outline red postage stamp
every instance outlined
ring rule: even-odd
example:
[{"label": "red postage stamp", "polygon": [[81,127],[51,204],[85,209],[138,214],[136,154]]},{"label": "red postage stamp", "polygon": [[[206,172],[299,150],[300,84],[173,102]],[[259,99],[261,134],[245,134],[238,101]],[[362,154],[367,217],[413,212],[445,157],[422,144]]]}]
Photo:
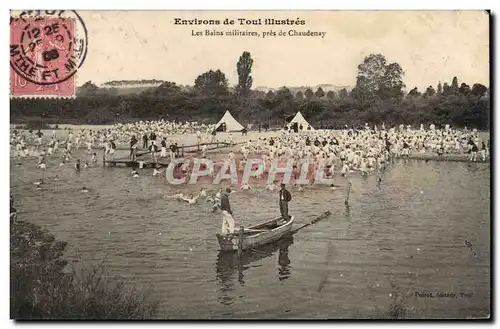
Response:
[{"label": "red postage stamp", "polygon": [[76,12],[66,11],[26,11],[15,17],[11,17],[10,32],[11,39],[10,46],[10,92],[12,96],[51,96],[70,97],[75,95],[75,75],[85,59],[87,42],[85,25]]}]

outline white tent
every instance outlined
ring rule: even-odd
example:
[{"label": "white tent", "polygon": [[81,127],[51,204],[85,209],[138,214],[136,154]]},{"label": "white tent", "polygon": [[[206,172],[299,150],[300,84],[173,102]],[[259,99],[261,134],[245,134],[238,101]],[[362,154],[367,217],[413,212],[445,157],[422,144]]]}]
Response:
[{"label": "white tent", "polygon": [[216,129],[218,129],[222,123],[226,123],[226,131],[241,131],[244,127],[237,121],[234,118],[228,110],[227,110],[224,115],[221,119],[216,125]]},{"label": "white tent", "polygon": [[[314,128],[307,122],[303,116],[300,111],[295,115],[295,116],[288,124],[288,128],[289,128],[294,124],[292,123],[297,123],[298,125],[300,127],[301,124],[303,128],[302,131],[307,131],[309,126],[312,128],[309,130],[314,130]],[[300,132],[300,128],[299,129]]]}]

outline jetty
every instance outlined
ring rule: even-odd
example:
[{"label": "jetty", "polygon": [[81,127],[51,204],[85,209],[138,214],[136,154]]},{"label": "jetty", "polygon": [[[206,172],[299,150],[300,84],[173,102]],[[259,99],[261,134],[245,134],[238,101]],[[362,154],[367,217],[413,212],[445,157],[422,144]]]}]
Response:
[{"label": "jetty", "polygon": [[[143,168],[153,168],[159,166],[164,167],[168,166],[170,162],[168,159],[157,157],[156,160],[151,159],[147,160],[143,160],[143,155],[151,154],[150,150],[136,153],[135,160],[131,160],[130,158],[126,158],[110,159],[108,160],[103,157],[103,165],[106,166],[106,165],[115,167],[120,166],[124,167]],[[231,147],[237,144],[233,143],[222,142],[218,142],[208,143],[203,143],[191,145],[183,145],[178,146],[178,155],[183,158],[185,154],[196,153],[201,152],[202,147],[207,144],[207,151]]]},{"label": "jetty", "polygon": [[490,163],[490,158],[491,157],[487,156],[484,162],[478,152],[476,162],[470,161],[470,155],[461,153],[450,153],[441,155],[426,153],[414,153],[406,157],[399,157],[394,159],[401,160],[408,160],[435,161],[456,162],[460,162],[483,163]]}]

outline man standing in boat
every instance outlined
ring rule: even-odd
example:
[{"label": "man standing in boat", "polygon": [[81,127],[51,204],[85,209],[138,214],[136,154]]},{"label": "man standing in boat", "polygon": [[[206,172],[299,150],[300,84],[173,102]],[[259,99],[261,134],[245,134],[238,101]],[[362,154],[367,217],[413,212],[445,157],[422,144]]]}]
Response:
[{"label": "man standing in boat", "polygon": [[289,191],[285,189],[285,185],[286,184],[282,183],[281,188],[279,192],[279,203],[281,215],[282,219],[287,220],[289,219],[288,210],[288,202],[291,201],[291,195]]},{"label": "man standing in boat", "polygon": [[231,189],[227,188],[225,192],[222,193],[220,201],[220,210],[221,208],[223,218],[222,219],[222,234],[227,234],[234,233],[234,229],[235,225],[234,220],[232,216],[232,211],[230,207],[229,198],[230,192],[231,194]]}]

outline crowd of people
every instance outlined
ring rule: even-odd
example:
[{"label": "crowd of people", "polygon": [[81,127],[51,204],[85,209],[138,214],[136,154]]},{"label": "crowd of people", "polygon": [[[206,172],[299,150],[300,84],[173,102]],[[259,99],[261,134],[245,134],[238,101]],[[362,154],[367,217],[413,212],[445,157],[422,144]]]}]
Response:
[{"label": "crowd of people", "polygon": [[[206,147],[200,148],[200,152],[191,156],[211,159],[215,163],[209,175],[214,176],[217,170],[229,161],[236,161],[238,172],[242,173],[248,160],[258,158],[266,165],[261,175],[266,184],[262,191],[278,191],[278,181],[269,182],[265,179],[269,173],[272,160],[286,162],[290,159],[294,160],[293,179],[297,179],[300,174],[302,160],[309,159],[308,176],[310,184],[314,185],[316,169],[322,165],[325,169],[326,178],[341,177],[347,178],[352,175],[360,175],[366,177],[373,173],[380,175],[393,158],[408,157],[418,154],[431,154],[437,157],[453,154],[467,155],[469,161],[486,161],[490,155],[490,140],[481,139],[477,130],[455,129],[447,125],[444,129],[438,129],[433,125],[427,128],[422,125],[417,129],[403,125],[387,128],[383,125],[370,127],[366,125],[363,129],[346,128],[341,130],[304,130],[297,132],[290,130],[284,130],[276,136],[250,139],[234,147],[226,154],[208,153]],[[151,154],[151,161],[155,162],[160,158],[166,158],[167,162],[179,156],[177,143],[168,140],[169,136],[186,134],[195,135],[199,144],[211,141],[214,137],[215,125],[200,125],[196,123],[178,123],[162,121],[148,121],[129,124],[118,124],[108,128],[96,130],[92,129],[71,130],[62,134],[54,129],[51,136],[44,136],[42,132],[12,130],[11,135],[12,150],[14,158],[38,157],[37,169],[47,170],[47,157],[60,157],[59,167],[72,162],[74,149],[85,149],[88,157],[83,162],[79,159],[74,160],[73,167],[77,171],[89,168],[101,157],[113,158],[118,145],[127,145],[130,149],[130,160],[136,160],[137,150],[142,148],[145,152]],[[222,188],[210,195],[202,188],[196,195],[190,191],[178,193],[170,197],[192,205],[203,199],[212,204],[212,211],[220,210],[224,193]],[[152,169],[152,176],[161,176],[164,170],[158,165]],[[184,175],[189,175],[192,167],[184,163],[180,169]],[[237,188],[243,191],[253,189],[249,182],[244,182]],[[292,188],[303,192],[306,185],[292,183]],[[42,190],[45,182],[39,179],[35,184],[37,190]],[[135,168],[132,172],[132,177],[137,178],[141,176]],[[232,133],[223,136],[232,142]],[[140,171],[146,160],[140,158]],[[334,189],[339,186],[331,184],[329,188]],[[81,192],[88,192],[87,188],[83,187]]]},{"label": "crowd of people", "polygon": [[[97,129],[81,129],[77,130],[67,129],[63,134],[54,129],[51,136],[45,136],[40,130],[36,132],[32,131],[15,130],[11,131],[11,144],[15,157],[30,157],[49,156],[61,150],[63,151],[63,159],[71,158],[71,151],[83,148],[93,155],[93,149],[103,149],[106,156],[113,157],[118,145],[129,144],[131,151],[131,157],[135,156],[134,150],[142,147],[154,154],[159,153],[159,157],[167,157],[168,148],[172,148],[165,143],[169,136],[176,135],[196,134],[199,143],[206,142],[213,139],[215,125],[208,125],[191,122],[180,123],[161,120],[159,121],[142,121],[126,124],[116,124],[109,128]],[[176,149],[172,147],[175,154]]]}]

